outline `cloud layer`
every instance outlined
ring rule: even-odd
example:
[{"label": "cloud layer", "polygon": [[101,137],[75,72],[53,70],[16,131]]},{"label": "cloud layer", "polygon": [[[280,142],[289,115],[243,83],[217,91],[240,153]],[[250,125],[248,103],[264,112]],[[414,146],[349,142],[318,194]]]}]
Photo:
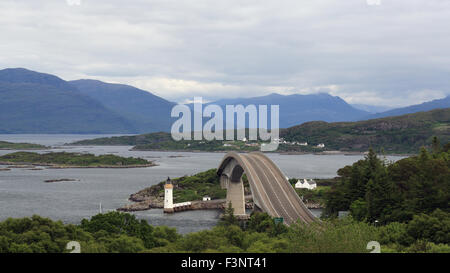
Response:
[{"label": "cloud layer", "polygon": [[284,94],[326,92],[340,96],[351,103],[397,106],[413,104],[450,95],[450,0],[381,0],[381,5],[368,5],[366,0],[263,1],[249,0],[166,0],[154,1],[84,0],[80,1],[52,0],[1,0],[0,5],[0,32],[2,36],[0,44],[0,67],[23,67],[59,75],[65,79],[94,78],[106,81],[128,83],[174,101],[184,101],[200,95],[209,100],[225,97],[254,96],[276,92]]}]

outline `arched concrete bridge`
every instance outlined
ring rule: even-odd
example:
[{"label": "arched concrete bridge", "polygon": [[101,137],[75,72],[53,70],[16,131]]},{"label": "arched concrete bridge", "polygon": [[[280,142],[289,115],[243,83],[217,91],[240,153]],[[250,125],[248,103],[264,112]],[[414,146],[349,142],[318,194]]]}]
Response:
[{"label": "arched concrete bridge", "polygon": [[245,204],[244,189],[242,179],[243,172],[245,173],[249,182],[254,204],[260,209],[273,217],[283,217],[285,223],[289,225],[299,220],[306,223],[310,223],[316,220],[315,216],[307,208],[279,168],[266,156],[260,152],[253,152],[246,154],[239,154],[235,152],[229,152],[224,157],[220,164],[217,172],[220,177],[220,181],[222,188],[227,188],[227,203],[231,202],[235,215],[245,215]]}]

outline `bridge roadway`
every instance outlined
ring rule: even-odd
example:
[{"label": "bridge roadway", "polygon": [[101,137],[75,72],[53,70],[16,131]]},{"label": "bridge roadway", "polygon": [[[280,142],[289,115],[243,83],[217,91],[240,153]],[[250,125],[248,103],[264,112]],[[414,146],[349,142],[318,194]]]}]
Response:
[{"label": "bridge roadway", "polygon": [[[255,204],[261,209],[273,217],[283,217],[285,223],[289,225],[299,220],[306,223],[310,223],[316,220],[315,217],[304,204],[279,168],[266,156],[262,153],[258,152],[254,152],[246,154],[240,154],[233,152],[226,154],[217,172],[221,177],[221,182],[224,187],[230,188],[232,183],[242,183],[241,177],[243,173],[246,173],[250,186]],[[231,201],[233,207],[242,213],[241,205],[232,203],[235,200],[241,200],[241,193],[236,191],[230,191],[231,194],[240,196],[227,196],[227,200]],[[242,197],[244,193],[242,189]]]}]

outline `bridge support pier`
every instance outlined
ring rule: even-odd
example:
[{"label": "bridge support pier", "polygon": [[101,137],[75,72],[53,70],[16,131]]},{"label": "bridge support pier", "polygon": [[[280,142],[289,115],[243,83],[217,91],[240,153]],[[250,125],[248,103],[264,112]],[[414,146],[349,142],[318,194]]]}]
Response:
[{"label": "bridge support pier", "polygon": [[239,216],[246,215],[245,206],[245,201],[244,190],[242,181],[238,182],[234,182],[230,181],[228,183],[226,203],[227,201],[227,207],[230,201],[234,210],[234,215]]}]

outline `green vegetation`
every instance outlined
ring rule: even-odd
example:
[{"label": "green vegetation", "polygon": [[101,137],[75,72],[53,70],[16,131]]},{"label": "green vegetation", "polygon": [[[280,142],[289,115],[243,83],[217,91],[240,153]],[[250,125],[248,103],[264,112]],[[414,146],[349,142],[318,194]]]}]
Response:
[{"label": "green vegetation", "polygon": [[378,222],[382,224],[387,224],[391,222],[408,222],[416,215],[423,213],[430,214],[438,208],[443,210],[447,213],[450,212],[449,204],[450,196],[450,143],[441,148],[436,139],[432,154],[423,147],[419,155],[403,159],[391,164],[378,158],[372,149],[364,160],[360,160],[351,166],[347,166],[337,171],[341,178],[340,182],[336,183],[326,195],[326,208],[325,213],[330,216],[337,215],[338,211],[350,211],[354,218],[361,221]]},{"label": "green vegetation", "polygon": [[248,146],[251,145],[257,144],[257,142],[229,141],[196,141],[192,140],[190,141],[186,140],[176,141],[173,140],[170,133],[158,132],[159,133],[143,134],[144,135],[99,138],[95,139],[78,141],[71,144],[76,145],[125,145],[134,146],[132,150],[169,150],[174,151],[178,150],[195,151],[207,151],[211,152],[220,151],[232,151],[236,150],[245,151],[255,151],[259,150],[259,146]]},{"label": "green vegetation", "polygon": [[152,163],[144,159],[128,157],[128,158],[112,155],[101,155],[97,156],[92,154],[85,154],[61,152],[54,152],[41,154],[30,152],[17,152],[9,154],[0,157],[0,162],[11,163],[42,164],[49,164],[61,166],[99,167],[108,167],[131,166],[144,166]]},{"label": "green vegetation", "polygon": [[[173,179],[172,182],[174,186],[173,197],[175,203],[197,200],[202,200],[202,197],[209,196],[213,199],[222,199],[226,197],[226,190],[221,188],[219,178],[216,173],[216,169],[210,169],[210,170],[196,174],[192,176],[186,176]],[[155,197],[164,196],[164,187],[165,181],[140,191],[133,195],[133,199],[142,200],[151,197]]]},{"label": "green vegetation", "polygon": [[192,176],[187,176],[179,178],[173,180],[173,182],[175,189],[173,193],[174,202],[182,202],[196,200],[202,200],[202,196],[209,196],[213,199],[222,199],[226,197],[226,190],[221,188],[219,178],[216,173],[216,169],[212,169],[205,172],[202,172]]},{"label": "green vegetation", "polygon": [[132,215],[115,212],[111,212],[107,214],[101,214],[94,216],[89,220],[83,220],[80,225],[64,224],[60,221],[56,222],[36,215],[30,218],[14,219],[10,218],[0,223],[0,253],[54,253],[71,252],[65,249],[66,245],[69,241],[78,241],[81,245],[81,252],[92,252],[96,253],[103,252],[111,253],[128,252],[140,252],[152,248],[164,246],[176,240],[180,237],[174,229],[166,227],[153,227],[143,220],[139,221]]},{"label": "green vegetation", "polygon": [[310,122],[297,126],[292,127],[281,131],[279,135],[289,141],[307,141],[311,143],[324,143],[326,148],[330,150],[353,151],[366,151],[371,147],[376,150],[388,153],[416,153],[421,146],[431,146],[433,136],[437,136],[443,143],[450,142],[450,131],[448,127],[450,123],[450,108],[398,116],[355,122],[339,122],[335,123],[317,122]]},{"label": "green vegetation", "polygon": [[13,150],[27,150],[44,149],[48,149],[48,147],[41,145],[37,144],[21,143],[14,143],[2,141],[0,141],[0,149]]},{"label": "green vegetation", "polygon": [[[175,150],[198,151],[212,152],[227,151],[247,151],[247,152],[259,150],[259,145],[256,141],[254,142],[248,143],[241,141],[219,141],[215,140],[211,141],[179,141],[169,140],[171,141],[157,142],[158,143],[141,144],[137,145],[132,149],[137,150]],[[254,144],[257,146],[248,146]]]},{"label": "green vegetation", "polygon": [[157,133],[145,134],[133,136],[108,137],[103,138],[99,138],[88,140],[83,140],[72,143],[72,144],[77,145],[127,145],[131,146],[145,144],[156,143],[168,141],[172,140],[170,133],[160,132]]},{"label": "green vegetation", "polygon": [[[277,152],[319,152],[329,150],[364,152],[370,148],[387,153],[414,153],[422,146],[432,146],[432,136],[436,136],[444,143],[450,141],[450,108],[448,108],[393,117],[389,117],[357,122],[337,122],[333,123],[321,122],[308,122],[301,125],[280,130],[280,136],[289,142],[309,142],[308,146],[280,144]],[[174,141],[169,133],[161,132],[134,136],[103,138],[75,142],[74,145],[131,145],[136,150],[176,150],[199,151],[254,151],[259,150],[259,146],[248,146],[261,144],[261,141],[248,142],[238,141]],[[326,148],[320,149],[313,146],[323,142]],[[248,128],[246,134],[248,137]]]},{"label": "green vegetation", "polygon": [[143,220],[137,220],[134,215],[116,212],[95,215],[90,220],[84,219],[80,225],[64,224],[60,221],[55,221],[37,216],[29,218],[14,219],[10,218],[0,223],[0,253],[53,253],[70,252],[65,247],[69,241],[79,241],[82,253],[126,253],[149,252],[157,253],[164,252],[220,252],[279,253],[352,252],[367,253],[366,245],[370,241],[380,241],[382,252],[450,252],[449,240],[450,214],[438,210],[429,215],[425,214],[416,215],[413,220],[408,223],[393,222],[388,225],[378,227],[365,222],[356,221],[351,217],[340,219],[330,219],[308,225],[299,223],[288,226],[278,223],[265,213],[253,213],[246,226],[241,226],[233,215],[232,210],[228,209],[224,218],[217,226],[212,229],[181,235],[173,228],[163,226],[153,227]]}]

